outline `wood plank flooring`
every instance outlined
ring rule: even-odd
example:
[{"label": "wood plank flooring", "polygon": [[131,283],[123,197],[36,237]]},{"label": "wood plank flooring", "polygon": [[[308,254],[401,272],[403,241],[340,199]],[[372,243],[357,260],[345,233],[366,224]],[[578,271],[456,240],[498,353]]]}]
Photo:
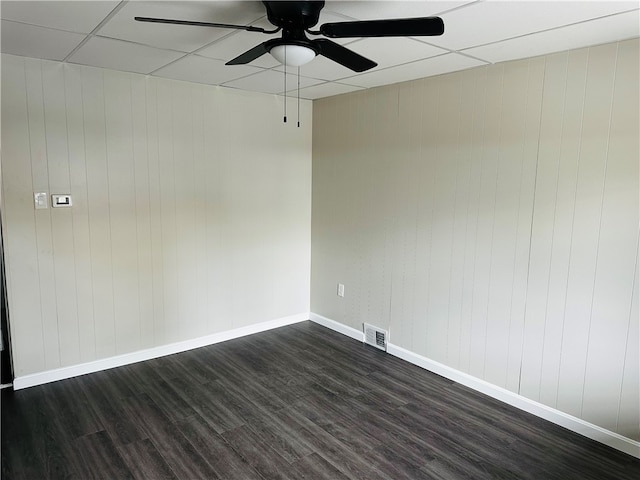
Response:
[{"label": "wood plank flooring", "polygon": [[381,479],[385,480],[420,479],[617,479],[640,479],[639,460],[547,422],[312,323],[303,323],[163,358],[14,392],[2,391],[2,479],[105,478],[262,480],[267,479]]}]

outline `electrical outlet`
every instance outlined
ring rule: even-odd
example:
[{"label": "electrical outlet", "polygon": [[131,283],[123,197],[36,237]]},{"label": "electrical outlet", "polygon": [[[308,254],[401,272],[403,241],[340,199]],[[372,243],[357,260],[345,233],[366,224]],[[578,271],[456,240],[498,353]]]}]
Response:
[{"label": "electrical outlet", "polygon": [[337,295],[341,297],[344,297],[344,284],[339,283],[337,289]]}]

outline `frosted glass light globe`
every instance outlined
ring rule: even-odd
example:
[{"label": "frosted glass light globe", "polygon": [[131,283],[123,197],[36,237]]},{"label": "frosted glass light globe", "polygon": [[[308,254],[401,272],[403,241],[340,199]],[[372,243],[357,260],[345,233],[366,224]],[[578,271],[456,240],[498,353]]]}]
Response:
[{"label": "frosted glass light globe", "polygon": [[[316,54],[313,49],[299,45],[277,45],[272,48],[269,53],[278,61],[282,64],[286,64],[288,66],[298,67],[308,63],[315,58]],[[286,56],[284,55],[286,50]]]}]

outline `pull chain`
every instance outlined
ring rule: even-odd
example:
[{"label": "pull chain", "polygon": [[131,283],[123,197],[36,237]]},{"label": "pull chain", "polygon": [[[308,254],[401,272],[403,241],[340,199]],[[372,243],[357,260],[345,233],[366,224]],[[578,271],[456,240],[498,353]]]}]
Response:
[{"label": "pull chain", "polygon": [[284,51],[284,104],[284,123],[288,122],[287,121],[287,110],[286,106],[287,102],[287,89],[286,82],[287,72],[286,68],[287,64],[287,47],[285,44]]},{"label": "pull chain", "polygon": [[298,65],[297,72],[297,126],[299,129],[300,125],[300,68]]}]

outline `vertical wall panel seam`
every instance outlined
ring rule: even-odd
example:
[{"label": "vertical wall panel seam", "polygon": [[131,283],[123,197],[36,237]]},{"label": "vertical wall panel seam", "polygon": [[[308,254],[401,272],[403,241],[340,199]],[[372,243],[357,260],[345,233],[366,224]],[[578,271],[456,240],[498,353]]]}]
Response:
[{"label": "vertical wall panel seam", "polygon": [[[507,340],[507,367],[505,370],[505,381],[504,385],[508,387],[509,369],[509,360],[511,356],[511,340],[513,320],[514,290],[515,277],[516,273],[517,255],[517,249],[520,238],[520,222],[522,203],[522,188],[525,169],[525,163],[526,155],[525,151],[527,124],[527,112],[529,111],[531,96],[530,97],[531,85],[531,60],[527,60],[527,88],[526,93],[524,114],[525,118],[524,125],[524,131],[522,140],[520,153],[521,157],[520,161],[521,165],[518,193],[518,203],[516,219],[516,233],[514,255],[513,260],[512,277],[511,292],[509,310],[509,323]],[[541,134],[538,131],[538,136]]]},{"label": "vertical wall panel seam", "polygon": [[[369,278],[367,282],[367,299],[366,303],[367,309],[367,313],[366,317],[368,321],[371,316],[371,282]],[[377,118],[377,105],[375,102],[371,102],[372,104],[372,109],[374,112],[371,118]],[[362,259],[360,263],[362,269],[364,267],[364,259],[365,261],[364,250],[361,256]],[[366,188],[362,188],[362,196],[366,198]],[[372,146],[371,145],[372,139],[365,137],[368,141],[368,147]],[[334,167],[332,173],[335,177],[335,165],[338,160],[334,161]],[[373,94],[368,92],[369,102]],[[338,108],[333,111],[338,111],[334,114],[338,117],[339,113]],[[367,174],[371,177],[371,170],[367,170]],[[336,119],[335,125],[339,125],[339,123]],[[358,236],[362,239],[363,235]]]},{"label": "vertical wall panel seam", "polygon": [[[393,221],[385,221],[385,271],[385,277],[389,277],[389,296],[387,316],[387,330],[390,325],[390,319],[393,290],[393,244],[394,234],[392,226],[393,226]],[[396,114],[396,118],[393,123],[397,129],[399,120],[398,115],[398,110],[399,106],[397,102],[398,98],[398,95],[389,97],[393,98],[395,97],[397,105],[395,110]],[[391,197],[389,199],[389,205],[394,206],[394,202],[395,198]],[[392,217],[393,208],[387,207]],[[383,289],[386,284],[386,278],[383,284]],[[395,90],[399,93],[398,89]]]},{"label": "vertical wall panel seam", "polygon": [[[427,286],[427,297],[426,314],[427,318],[425,319],[426,327],[425,349],[429,357],[433,357],[433,352],[428,350],[429,344],[429,338],[432,324],[430,316],[432,291],[432,277],[433,267],[432,263],[434,257],[433,253],[434,221],[434,214],[436,210],[435,205],[436,202],[435,195],[432,193],[430,205],[428,237],[429,253],[428,275]],[[431,192],[435,191],[435,186],[437,173],[435,168],[439,159],[440,151],[437,143],[433,152],[433,158],[429,159],[432,176],[432,185]],[[436,81],[437,91],[436,99],[440,98],[441,92],[441,83]],[[436,119],[441,116],[440,102],[436,101],[437,109]]]},{"label": "vertical wall panel seam", "polygon": [[105,70],[101,70],[102,88],[103,115],[104,119],[105,137],[105,156],[107,171],[106,179],[107,183],[107,211],[108,219],[109,243],[110,257],[109,261],[111,278],[111,288],[112,318],[112,325],[114,332],[114,351],[118,353],[118,339],[116,333],[115,314],[115,282],[113,270],[113,252],[112,229],[111,202],[110,203],[111,193],[111,187],[109,179],[109,166],[108,127],[106,109],[107,111],[106,102]]},{"label": "vertical wall panel seam", "polygon": [[[393,268],[391,268],[391,272],[388,272],[390,243],[392,249],[393,241],[393,236],[390,232],[392,222],[390,218],[384,220],[384,256],[382,280],[382,291],[384,292],[387,282],[387,278],[390,277],[389,282],[389,288],[388,311],[386,312],[387,328],[389,327],[390,314],[393,289]],[[385,296],[381,294],[380,299],[381,311],[380,313],[382,318],[384,318]],[[390,213],[392,209],[390,209],[388,205],[392,202],[391,195],[388,199],[388,204],[384,206],[387,208],[387,213]],[[398,120],[397,118],[392,121],[397,125]],[[397,115],[397,107],[395,112]],[[384,159],[388,162],[388,158]]]},{"label": "vertical wall panel seam", "polygon": [[[389,232],[391,229],[389,225],[391,223],[389,218],[385,218],[384,223],[382,239],[382,246],[384,253],[384,259],[382,262],[382,281],[380,286],[383,293],[379,298],[380,302],[380,311],[381,321],[385,316],[384,308],[386,299],[384,294],[387,281],[387,267],[389,255]],[[389,302],[391,302],[391,297],[393,293],[393,285],[390,281],[389,288]],[[385,100],[377,100],[382,101],[386,100],[386,94],[384,97],[381,93],[379,96]],[[387,208],[386,214],[388,212],[388,204],[384,206]],[[391,198],[387,198],[388,202],[391,202]],[[389,316],[387,313],[387,322],[389,321]],[[385,156],[384,161],[389,161]],[[382,93],[382,90],[378,91]],[[389,324],[387,323],[387,329]]]},{"label": "vertical wall panel seam", "polygon": [[[405,294],[407,287],[406,277],[408,268],[407,264],[408,236],[407,232],[402,232],[402,248],[400,249],[402,253],[401,268],[401,283],[399,309],[398,316],[402,321],[405,317]],[[404,155],[405,169],[404,182],[405,184],[404,191],[408,197],[402,204],[403,208],[408,209],[408,205],[411,193],[410,187],[411,171],[411,150],[409,149]],[[397,96],[398,116],[397,129],[400,130],[403,128],[403,124],[400,107],[401,105],[401,89],[397,87]],[[393,304],[391,301],[390,306],[390,315],[393,308]],[[389,333],[389,338],[391,338],[391,324],[390,322]],[[409,137],[405,145],[411,145]],[[407,131],[406,136],[410,135]],[[407,231],[409,228],[407,224]],[[392,280],[393,283],[393,275]]]},{"label": "vertical wall panel seam", "polygon": [[480,171],[478,179],[478,200],[476,203],[476,207],[474,239],[474,246],[472,262],[472,273],[471,277],[472,281],[471,296],[470,312],[468,356],[468,364],[466,368],[466,372],[470,372],[471,362],[471,346],[473,342],[473,329],[475,290],[475,283],[477,259],[478,250],[477,249],[477,237],[480,212],[479,200],[481,192],[481,179],[484,163],[484,149],[485,147],[484,138],[486,126],[487,94],[487,85],[486,81],[488,76],[488,68],[484,66],[483,71],[485,82],[485,88],[482,99],[482,113],[481,117],[482,121],[481,132],[480,159]]},{"label": "vertical wall panel seam", "polygon": [[[501,153],[499,148],[496,152],[496,172],[493,196],[492,223],[490,244],[489,267],[488,277],[487,300],[484,328],[484,347],[483,358],[482,379],[486,378],[486,365],[488,340],[489,318],[489,314],[491,302],[491,282],[493,271],[494,247],[495,232],[498,189],[500,169],[500,163]],[[503,121],[504,83],[504,79],[505,75],[504,66],[501,66],[501,75],[499,115],[499,128],[498,139],[501,140],[503,131]]]},{"label": "vertical wall panel seam", "polygon": [[[53,215],[50,209],[49,214],[49,221],[51,237],[51,259],[53,270],[53,277],[54,281],[52,286],[55,305],[56,326],[57,334],[58,354],[57,365],[61,365],[59,316],[58,307],[58,301],[56,275],[55,252],[53,238]],[[43,128],[45,147],[45,156],[47,168],[47,184],[49,194],[51,193],[49,159],[49,150],[47,136],[46,105],[44,91],[44,81],[42,60],[38,60],[41,83],[40,82],[43,104],[42,103],[43,121]]]},{"label": "vertical wall panel seam", "polygon": [[616,54],[613,71],[613,77],[611,87],[611,100],[609,103],[609,115],[604,164],[603,168],[602,191],[599,213],[598,229],[595,253],[595,257],[594,276],[591,291],[591,301],[589,313],[589,323],[587,333],[587,347],[584,370],[584,377],[582,385],[580,416],[582,417],[583,413],[585,384],[587,377],[587,365],[589,361],[589,351],[591,343],[591,331],[593,315],[593,308],[596,284],[597,280],[602,222],[602,216],[604,203],[609,155],[609,151],[611,135],[611,127],[613,112],[613,102],[617,72],[617,67],[619,55],[619,42],[616,45]]},{"label": "vertical wall panel seam", "polygon": [[[195,88],[193,86],[189,89],[191,104],[190,109],[191,137],[191,141],[192,147],[191,151],[193,168],[192,171],[192,181],[193,203],[197,203],[196,177],[196,156],[194,122],[194,92]],[[196,311],[200,311],[200,285],[198,284],[196,292],[194,292],[196,296]],[[196,242],[200,241],[196,237],[196,232],[198,232],[198,217],[194,214],[194,236]],[[196,268],[194,272],[197,280],[198,277],[198,268],[197,267]],[[193,204],[192,205],[192,211],[193,209]]]},{"label": "vertical wall panel seam", "polygon": [[95,327],[95,300],[93,294],[93,268],[91,244],[91,221],[89,221],[89,206],[88,183],[86,141],[86,128],[84,112],[84,72],[86,67],[80,67],[80,96],[81,100],[82,122],[83,144],[85,167],[84,171],[85,175],[85,188],[87,192],[86,200],[87,202],[87,221],[89,237],[88,245],[89,251],[89,256],[88,263],[90,274],[91,290],[92,300],[91,298],[92,309],[93,337],[93,357],[95,358],[97,350]]},{"label": "vertical wall panel seam", "polygon": [[[363,290],[363,280],[364,256],[363,235],[361,234],[357,236],[358,240],[358,277],[359,287],[357,301],[357,312],[361,314],[362,310]],[[357,116],[359,132],[365,129],[360,127],[363,123],[364,109],[362,106],[363,102],[361,96],[358,96],[357,104],[359,107]],[[364,192],[364,188],[362,188],[358,199],[359,204],[363,203]],[[369,291],[367,288],[367,314],[369,314]],[[338,109],[333,109],[334,115],[338,117],[339,113],[335,111]],[[371,94],[367,92],[367,97]],[[334,125],[338,124],[336,121]],[[360,222],[362,225],[362,218]]]},{"label": "vertical wall panel seam", "polygon": [[571,261],[573,249],[573,236],[575,224],[577,198],[578,192],[577,186],[580,168],[580,162],[582,151],[582,144],[584,120],[584,108],[586,100],[586,91],[588,63],[588,56],[585,68],[583,88],[582,109],[580,113],[580,127],[578,139],[578,152],[576,160],[576,169],[575,178],[576,188],[574,194],[573,207],[569,243],[569,247],[567,267],[567,277],[565,285],[563,312],[562,318],[563,320],[563,325],[560,342],[560,360],[558,366],[558,376],[556,392],[556,401],[554,407],[557,406],[558,395],[560,390],[560,378],[561,374],[565,331],[567,311],[567,300],[569,288],[571,267]]},{"label": "vertical wall panel seam", "polygon": [[620,390],[616,415],[616,431],[619,431],[620,427],[620,417],[619,419],[623,395],[624,379],[624,373],[626,368],[629,342],[629,332],[631,328],[631,323],[634,319],[632,318],[633,308],[633,300],[634,292],[637,287],[638,268],[638,264],[640,248],[640,231],[636,243],[636,256],[634,266],[634,273],[632,282],[631,299],[629,307],[629,319],[627,325],[627,330],[625,336],[627,340],[625,343],[625,350],[623,359],[622,374],[622,380],[620,384]]},{"label": "vertical wall panel seam", "polygon": [[144,78],[145,96],[144,121],[146,134],[144,139],[146,150],[147,170],[146,174],[148,185],[149,219],[149,238],[150,260],[150,269],[151,303],[151,310],[153,313],[150,336],[154,345],[156,344],[156,325],[157,319],[155,314],[156,304],[156,295],[154,286],[155,282],[155,270],[153,242],[154,242],[153,229],[154,205],[152,199],[152,183],[151,174],[150,143],[149,113],[150,91],[150,78],[146,74]]},{"label": "vertical wall panel seam", "polygon": [[138,348],[143,344],[142,331],[142,311],[143,306],[140,300],[140,279],[141,273],[140,262],[139,227],[137,189],[136,174],[136,168],[135,135],[134,94],[134,77],[128,74],[129,83],[129,87],[131,98],[130,105],[131,127],[131,147],[133,171],[133,191],[134,211],[136,239],[135,240],[136,249],[137,283],[138,322],[138,333],[139,337]]},{"label": "vertical wall panel seam", "polygon": [[[400,319],[404,319],[404,304],[403,297],[406,286],[406,258],[407,246],[406,242],[407,234],[403,232],[401,238],[402,245],[400,249],[401,254],[399,262],[401,264],[400,273],[400,287],[401,295],[397,315]],[[405,153],[404,158],[400,160],[405,162],[405,169],[401,168],[400,171],[406,174],[401,176],[405,181],[404,188],[400,191],[409,192],[409,170],[408,166],[410,162],[408,153]],[[401,128],[400,102],[401,92],[401,88],[396,88],[397,108],[397,114],[398,120],[396,124],[397,129]],[[389,312],[388,331],[390,340],[391,334],[391,313],[393,310],[393,299],[391,296]],[[391,283],[393,288],[394,277],[393,273],[396,269],[393,268],[396,261],[392,262],[392,277]],[[407,206],[405,202],[399,202],[403,210]],[[392,245],[394,246],[394,258],[395,256],[395,240]],[[405,145],[409,145],[408,140]]]},{"label": "vertical wall panel seam", "polygon": [[[458,190],[458,184],[460,173],[462,150],[460,144],[460,137],[461,113],[463,108],[462,101],[462,81],[460,81],[458,92],[459,100],[458,117],[456,121],[457,128],[456,137],[456,176],[454,184],[454,190],[455,194],[453,208],[453,219],[451,227],[450,256],[449,281],[449,292],[447,304],[447,339],[445,353],[445,357],[449,362],[449,348],[451,331],[451,315],[452,286],[454,258],[454,249],[457,211],[459,191]],[[456,338],[460,338],[459,332]]]},{"label": "vertical wall panel seam", "polygon": [[[426,317],[425,322],[425,336],[424,340],[425,344],[425,351],[428,356],[432,356],[433,352],[428,351],[428,341],[430,328],[430,321],[429,314],[431,303],[431,297],[432,293],[431,282],[432,277],[431,273],[433,269],[431,263],[433,259],[433,223],[435,207],[435,197],[432,195],[430,205],[429,222],[430,224],[428,230],[429,235],[428,240],[429,249],[428,266],[427,264],[428,272],[426,285],[427,289]],[[431,170],[433,170],[433,165],[437,161],[439,154],[437,143],[434,150],[434,159],[429,159],[428,163],[431,163]],[[432,171],[431,177],[432,182],[430,191],[433,192],[434,190],[436,176],[434,171]],[[440,82],[436,82],[437,90],[436,98],[440,98]],[[440,118],[440,102],[436,102],[437,108],[436,118]]]},{"label": "vertical wall panel seam", "polygon": [[[72,259],[74,268],[73,287],[75,292],[76,318],[76,335],[78,340],[77,347],[78,358],[81,359],[80,336],[80,323],[78,306],[77,275],[77,263],[75,260],[76,251],[75,242],[75,237],[74,233],[75,229],[74,215],[71,212],[71,246],[73,254]],[[65,126],[67,142],[67,172],[69,180],[69,194],[72,195],[71,174],[71,154],[69,146],[69,124],[68,120],[69,110],[67,103],[66,85],[67,83],[67,65],[62,63],[63,89],[63,98],[65,109]]]},{"label": "vertical wall panel seam", "polygon": [[[206,124],[205,120],[206,114],[206,104],[205,100],[207,93],[205,89],[201,89],[201,93],[203,106],[201,119],[202,127],[202,152],[203,158],[202,160],[205,164],[205,178],[204,185],[205,189],[204,198],[204,210],[205,222],[204,235],[205,249],[207,253],[205,259],[207,267],[205,270],[205,284],[204,297],[206,317],[206,325],[208,332],[211,327],[211,304],[208,293],[210,289],[211,278],[210,271],[209,241],[207,224],[209,220],[210,208],[210,203],[207,196],[208,186],[207,163],[206,134]],[[311,268],[309,272],[311,276]]]},{"label": "vertical wall panel seam", "polygon": [[[467,257],[467,245],[469,226],[469,205],[472,198],[468,195],[466,201],[465,221],[464,223],[465,227],[463,239],[462,277],[460,301],[460,334],[458,338],[459,347],[458,348],[458,360],[457,364],[459,369],[462,370],[461,364],[462,356],[462,349],[461,334],[463,326],[464,296],[464,291],[466,275]],[[471,144],[466,154],[470,157],[468,162],[469,184],[469,190],[471,190],[472,175],[471,177],[473,158],[473,125],[472,123]],[[473,82],[474,98],[476,97],[477,75],[473,74]],[[475,104],[471,112],[472,118],[475,111]],[[461,109],[462,107],[462,100],[461,102]]]},{"label": "vertical wall panel seam", "polygon": [[[540,147],[542,132],[542,121],[543,115],[541,110],[539,119],[537,144],[533,191],[533,198],[529,225],[531,225],[529,237],[528,256],[526,275],[524,319],[521,352],[520,365],[518,383],[518,389],[517,393],[521,395],[522,377],[522,371],[524,356],[524,350],[527,313],[527,307],[529,303],[529,285],[531,266],[531,258],[533,238],[533,221],[535,214],[536,198],[538,174],[538,170],[540,158]],[[543,68],[542,82],[541,103],[544,104],[544,94],[546,79],[547,68],[546,61],[546,57],[544,57]]]},{"label": "vertical wall panel seam", "polygon": [[[358,278],[363,292],[366,285],[366,314],[365,318],[369,319],[371,315],[371,281],[363,273],[366,267],[365,262],[364,234],[358,235],[359,250],[360,254],[358,260],[358,269],[359,267]],[[332,181],[335,181],[337,165],[340,159],[336,158],[333,163],[331,170]],[[359,204],[364,204],[366,200],[365,188],[361,188],[358,200]],[[361,226],[366,227],[366,215],[362,215]],[[333,112],[335,117],[340,116],[340,110],[336,107]],[[364,137],[367,142],[367,150],[371,149],[370,145],[371,139]],[[374,111],[373,118],[375,118],[375,103],[370,101]],[[367,169],[366,175],[371,177],[371,171]],[[367,99],[371,98],[372,94],[367,91]],[[337,118],[334,121],[334,125],[340,125]],[[335,133],[332,128],[329,133]],[[366,228],[361,229],[362,232],[366,231]],[[362,310],[357,311],[362,315]],[[360,114],[364,117],[364,111]],[[362,279],[367,278],[366,282]],[[362,118],[359,119],[362,123]],[[365,136],[364,132],[362,135]]]},{"label": "vertical wall panel seam", "polygon": [[[567,100],[566,96],[569,79],[569,65],[572,57],[568,54],[565,72],[565,77],[563,111],[563,115],[560,139],[560,148],[557,179],[556,184],[556,198],[554,206],[554,216],[549,276],[547,284],[547,304],[545,310],[545,329],[543,339],[543,352],[546,339],[546,330],[548,310],[548,305],[551,275],[551,266],[553,258],[553,246],[555,242],[555,229],[558,200],[558,194],[560,179],[560,173],[562,158],[562,148],[564,141],[564,133],[566,117],[566,112]],[[562,324],[559,344],[560,348],[560,355],[558,361],[558,380],[556,380],[556,386],[553,401],[553,406],[557,406],[557,401],[559,389],[560,366],[562,355],[562,347],[564,335],[565,316],[564,311],[561,320]],[[569,275],[569,268],[567,268],[567,279],[563,305],[566,306],[566,299],[568,287]],[[569,242],[569,260],[571,253],[571,244],[573,231],[572,227]],[[540,388],[542,388],[542,374],[540,380]],[[576,183],[577,181],[577,168],[576,170]],[[574,201],[574,214],[575,212],[575,199]],[[581,123],[583,118],[581,115]]]},{"label": "vertical wall panel seam", "polygon": [[[42,287],[40,279],[40,263],[39,246],[37,228],[37,215],[34,207],[33,214],[33,230],[36,247],[36,262],[38,277],[38,295],[40,299],[40,314],[41,334],[43,358],[45,369],[47,365],[47,352],[44,334],[46,330],[44,323],[44,317],[42,309]],[[25,82],[25,107],[27,124],[26,124],[28,140],[29,162],[29,167],[32,186],[32,190],[36,188],[33,182],[33,154],[31,144],[31,133],[29,107],[29,91],[26,80],[27,73],[26,68],[26,63],[23,57],[22,61],[23,71]]]},{"label": "vertical wall panel seam", "polygon": [[[196,102],[194,102],[194,92],[196,92],[196,87],[191,86],[189,91],[191,102],[190,114],[191,134],[191,141],[192,147],[191,151],[193,168],[192,171],[192,188],[193,196],[192,211],[199,201],[199,193],[196,187],[196,173],[197,169],[196,158],[196,142],[194,125],[195,125],[194,119]],[[195,293],[196,301],[196,312],[201,312],[201,286],[199,281],[199,268],[196,261],[192,272],[195,276],[197,285]],[[193,226],[194,230],[194,241],[196,245],[200,243],[199,217],[194,213],[193,218],[194,222]]]},{"label": "vertical wall panel seam", "polygon": [[151,189],[152,189],[150,168],[149,141],[150,137],[148,121],[149,109],[149,77],[145,75],[143,84],[144,86],[144,119],[145,135],[143,139],[145,147],[146,169],[144,173],[147,183],[148,217],[148,227],[149,241],[148,246],[149,250],[148,255],[149,265],[148,278],[150,290],[150,312],[152,312],[151,330],[150,334],[154,345],[155,343],[155,324],[156,320],[155,315],[154,269],[153,246],[153,207]]},{"label": "vertical wall panel seam", "polygon": [[[158,267],[161,275],[160,292],[157,293],[161,296],[162,308],[162,335],[164,336],[166,329],[166,307],[164,291],[164,251],[162,237],[163,227],[162,202],[159,198],[157,203],[158,213],[159,229],[160,233],[157,239],[160,245],[160,251],[161,265]],[[154,88],[155,98],[155,109],[156,113],[155,117],[156,129],[156,149],[158,153],[156,158],[157,168],[157,174],[158,190],[161,198],[160,152],[159,120],[158,95],[158,87],[157,83],[154,79],[147,77],[148,82],[156,83]],[[156,327],[157,319],[154,320],[154,342],[157,342],[156,331]],[[156,294],[154,290],[154,298]]]},{"label": "vertical wall panel seam", "polygon": [[[400,303],[401,307],[401,319],[397,326],[402,332],[403,338],[411,338],[413,329],[413,322],[414,310],[408,306],[413,305],[413,296],[414,290],[413,285],[410,285],[406,278],[411,268],[414,272],[412,278],[415,282],[415,240],[417,232],[417,217],[414,215],[411,227],[413,230],[412,235],[410,229],[404,237],[404,241],[403,288],[402,286],[403,297]],[[406,189],[408,196],[405,205],[408,210],[413,207],[412,197],[415,191],[415,198],[417,198],[417,192],[412,188],[413,184],[413,180],[411,172],[415,172],[415,150],[416,146],[413,142],[415,137],[408,137],[408,142],[411,146],[407,158],[407,185]],[[410,92],[414,92],[416,84],[413,81],[408,88]],[[413,115],[414,111],[409,109],[408,118],[414,118]],[[408,258],[413,254],[414,259],[412,263]],[[410,246],[413,237],[414,248]],[[402,327],[406,320],[406,326]]]},{"label": "vertical wall panel seam", "polygon": [[[416,186],[415,205],[416,214],[414,236],[413,263],[415,272],[414,281],[417,277],[418,271],[416,264],[417,262],[418,240],[419,219],[421,218],[420,205],[421,205],[420,196],[420,190]],[[416,325],[416,292],[416,287],[414,283],[413,288],[413,293],[411,313],[410,330],[410,349],[415,352]],[[420,165],[423,153],[422,148],[422,137],[420,134],[417,139],[418,155],[416,164]],[[422,132],[424,127],[424,108],[419,108],[420,115],[418,132]],[[423,83],[416,84],[421,88],[414,89],[420,92],[420,100],[419,105],[422,106],[424,101],[424,87]]]},{"label": "vertical wall panel seam", "polygon": [[[540,357],[540,375],[538,381],[538,391],[542,393],[543,380],[542,382],[545,359],[544,356],[547,337],[548,316],[552,266],[554,258],[554,247],[556,234],[555,230],[558,206],[559,187],[562,156],[562,147],[564,136],[566,117],[566,92],[568,80],[568,73],[569,57],[567,54],[567,59],[565,65],[565,73],[563,96],[563,105],[560,132],[560,145],[558,153],[558,157],[556,177],[555,194],[552,221],[551,243],[549,256],[545,305],[543,324],[542,350]],[[555,396],[557,397],[557,391]]]},{"label": "vertical wall panel seam", "polygon": [[[391,316],[393,304],[394,266],[396,229],[394,227],[394,222],[385,222],[387,231],[388,240],[385,241],[385,257],[390,256],[389,291],[389,298],[387,316],[387,329],[389,333],[391,329]],[[397,132],[400,128],[400,89],[396,87],[395,95],[391,96],[395,99],[396,105],[395,111],[396,115],[394,123],[394,127],[392,135],[396,136]],[[396,195],[394,199],[389,198],[389,203],[396,209],[399,202],[398,198],[401,195]],[[391,209],[391,217],[397,222],[399,215],[393,215],[393,209]],[[398,161],[403,161],[401,156]],[[404,276],[404,267],[402,270]],[[390,254],[386,253],[390,250]],[[385,258],[385,264],[387,263]],[[404,291],[402,288],[400,291]],[[403,254],[404,257],[404,249]]]},{"label": "vertical wall panel seam", "polygon": [[[171,124],[170,133],[172,141],[171,158],[171,165],[173,188],[173,205],[174,231],[172,232],[174,240],[175,251],[176,271],[178,268],[178,254],[179,250],[178,239],[178,220],[176,182],[175,168],[176,152],[175,123],[174,100],[174,90],[176,87],[176,83],[171,83],[169,100],[171,115]],[[181,333],[181,325],[180,316],[181,312],[180,305],[180,297],[178,294],[180,287],[178,271],[174,272],[175,278],[174,284],[176,291],[176,311],[174,312],[177,318],[172,320],[177,323],[176,333],[179,337]],[[166,321],[165,323],[165,332],[166,330]]]}]

